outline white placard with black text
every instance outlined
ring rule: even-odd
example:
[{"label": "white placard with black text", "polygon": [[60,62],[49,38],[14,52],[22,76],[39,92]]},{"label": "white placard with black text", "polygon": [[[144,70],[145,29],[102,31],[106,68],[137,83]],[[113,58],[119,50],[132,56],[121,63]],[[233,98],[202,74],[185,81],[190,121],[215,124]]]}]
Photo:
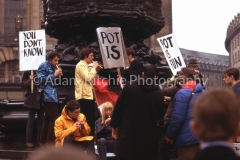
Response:
[{"label": "white placard with black text", "polygon": [[129,62],[127,58],[124,44],[121,31],[121,28],[115,27],[111,28],[107,28],[101,27],[99,28],[97,28],[97,32],[98,38],[99,43],[103,61],[104,68],[113,68],[129,66]]},{"label": "white placard with black text", "polygon": [[29,31],[25,31],[19,32],[19,55],[20,53],[19,59],[20,71],[33,70],[37,70],[39,66],[42,62],[46,61],[46,45],[45,30],[33,30]]},{"label": "white placard with black text", "polygon": [[162,49],[168,63],[171,70],[174,76],[175,75],[176,75],[178,70],[179,72],[182,67],[186,67],[184,60],[176,42],[175,38],[173,34],[170,34],[163,37],[158,38],[157,40],[159,43]]}]

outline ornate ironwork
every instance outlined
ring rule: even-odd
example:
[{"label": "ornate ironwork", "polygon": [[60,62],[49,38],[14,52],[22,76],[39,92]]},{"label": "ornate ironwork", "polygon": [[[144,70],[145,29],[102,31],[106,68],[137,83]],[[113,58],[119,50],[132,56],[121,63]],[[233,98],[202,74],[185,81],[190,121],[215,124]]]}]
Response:
[{"label": "ornate ironwork", "polygon": [[161,0],[43,0],[44,4],[44,20],[42,24],[43,28],[45,28],[47,34],[58,39],[58,44],[55,49],[59,51],[62,55],[62,61],[67,62],[78,62],[78,51],[84,47],[91,47],[94,51],[95,59],[102,62],[101,54],[100,53],[96,31],[96,28],[101,27],[120,27],[122,31],[126,47],[134,46],[139,59],[153,64],[162,65],[160,56],[154,54],[150,48],[143,44],[143,40],[160,31],[164,25],[164,19],[161,13],[161,7],[162,3]]}]

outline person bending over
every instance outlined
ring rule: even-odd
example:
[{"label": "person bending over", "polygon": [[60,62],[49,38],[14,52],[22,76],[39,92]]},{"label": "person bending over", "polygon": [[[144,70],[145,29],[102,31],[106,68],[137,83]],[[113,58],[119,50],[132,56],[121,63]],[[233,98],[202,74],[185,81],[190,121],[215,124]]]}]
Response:
[{"label": "person bending over", "polygon": [[55,143],[55,147],[65,149],[69,147],[79,148],[81,152],[82,151],[87,152],[87,154],[96,154],[93,152],[95,152],[93,140],[93,136],[89,136],[91,130],[88,124],[85,116],[81,113],[80,112],[80,106],[77,100],[70,100],[65,106],[62,111],[61,115],[55,122],[55,124],[54,129],[56,138]]}]

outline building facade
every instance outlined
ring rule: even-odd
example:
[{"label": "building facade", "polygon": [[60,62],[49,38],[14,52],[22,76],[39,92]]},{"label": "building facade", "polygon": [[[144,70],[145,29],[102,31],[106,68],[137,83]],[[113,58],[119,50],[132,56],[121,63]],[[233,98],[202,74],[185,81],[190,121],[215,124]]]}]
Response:
[{"label": "building facade", "polygon": [[181,53],[187,66],[189,59],[195,58],[198,59],[199,64],[199,68],[200,72],[203,76],[203,80],[205,87],[207,90],[212,88],[219,87],[227,87],[223,80],[223,71],[227,69],[229,64],[229,56],[224,55],[220,55],[208,53],[201,52],[184,49],[180,48]]},{"label": "building facade", "polygon": [[[43,16],[43,5],[41,0],[0,0],[0,27],[1,25],[0,32],[0,99],[10,98],[11,99],[23,99],[23,92],[20,84],[22,77],[23,73],[19,71],[19,46],[18,35],[19,31],[36,30],[41,29],[41,23]],[[46,44],[47,52],[53,49],[57,41],[58,40],[46,36]]]},{"label": "building facade", "polygon": [[[36,30],[41,29],[41,22],[43,19],[43,2],[47,1],[39,0],[0,0],[0,26],[2,26],[0,29],[0,100],[5,98],[14,99],[22,99],[24,94],[20,85],[23,73],[19,71],[19,52],[18,48],[19,46],[18,35],[19,31]],[[160,53],[161,51],[160,47],[156,39],[159,37],[172,33],[172,21],[171,0],[162,0],[162,14],[165,19],[165,26],[158,34],[154,35],[149,38],[145,40],[145,43],[152,48],[155,53]],[[46,52],[52,51],[57,43],[57,40],[50,37],[46,35]]]},{"label": "building facade", "polygon": [[162,0],[162,16],[164,17],[165,25],[160,32],[156,34],[151,36],[150,38],[145,40],[145,44],[149,46],[156,54],[160,54],[164,62],[165,61],[166,63],[166,60],[161,48],[157,40],[157,38],[164,36],[165,36],[172,33],[172,0]]},{"label": "building facade", "polygon": [[229,66],[231,67],[235,67],[240,69],[240,13],[238,13],[230,23],[227,29],[227,33],[225,43],[225,47],[229,54]]}]

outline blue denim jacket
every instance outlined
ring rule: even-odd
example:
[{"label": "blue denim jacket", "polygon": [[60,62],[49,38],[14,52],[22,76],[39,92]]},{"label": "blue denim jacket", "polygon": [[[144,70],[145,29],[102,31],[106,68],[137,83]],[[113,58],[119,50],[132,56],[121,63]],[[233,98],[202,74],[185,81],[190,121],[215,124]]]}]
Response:
[{"label": "blue denim jacket", "polygon": [[43,102],[54,102],[58,103],[58,94],[55,82],[56,76],[55,78],[54,73],[56,69],[56,67],[53,67],[48,61],[41,63],[38,69],[38,77],[40,85],[40,88],[44,90],[43,95]]}]

